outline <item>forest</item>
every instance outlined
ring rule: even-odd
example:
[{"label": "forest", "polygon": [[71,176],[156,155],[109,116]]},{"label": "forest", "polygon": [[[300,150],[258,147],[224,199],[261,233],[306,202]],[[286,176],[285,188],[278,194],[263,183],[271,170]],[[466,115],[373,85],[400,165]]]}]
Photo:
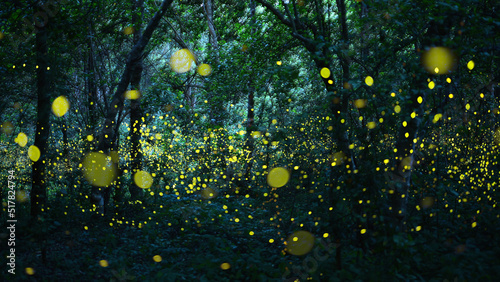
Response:
[{"label": "forest", "polygon": [[1,281],[495,281],[500,275],[500,2],[495,0],[129,0],[0,0],[0,197],[0,251],[2,258]]}]

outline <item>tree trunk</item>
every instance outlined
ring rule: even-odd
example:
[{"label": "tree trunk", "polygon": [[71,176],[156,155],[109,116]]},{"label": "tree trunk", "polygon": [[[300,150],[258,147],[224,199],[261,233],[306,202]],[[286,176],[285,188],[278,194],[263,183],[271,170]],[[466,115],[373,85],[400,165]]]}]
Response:
[{"label": "tree trunk", "polygon": [[[128,56],[124,70],[112,99],[110,106],[106,114],[105,121],[99,140],[98,150],[108,154],[110,150],[114,145],[112,141],[116,139],[114,135],[114,128],[116,125],[116,119],[119,109],[123,107],[124,99],[124,95],[129,85],[131,79],[131,75],[137,63],[143,55],[144,50],[151,38],[152,34],[159,24],[161,19],[174,0],[164,0],[160,8],[149,22],[143,33],[140,37],[138,41],[133,47]],[[109,199],[110,187],[105,187],[106,189],[94,186],[92,189],[92,198],[93,203],[101,213],[104,213],[104,207],[108,204],[104,199]]]},{"label": "tree trunk", "polygon": [[[142,168],[142,152],[140,140],[141,138],[142,112],[140,103],[141,97],[131,100],[130,119],[130,125],[131,129],[130,133],[131,147],[131,166],[132,175],[141,170]],[[133,0],[133,13],[132,20],[135,28],[134,39],[134,44],[136,44],[139,40],[141,32],[141,21],[144,5],[144,0],[139,0],[137,1]],[[134,67],[131,76],[131,88],[134,90],[140,91],[140,84],[142,76],[143,66],[143,60],[141,56]],[[134,181],[131,181],[129,188],[132,200],[143,198],[144,190],[137,186]],[[136,14],[140,12],[140,15]]]},{"label": "tree trunk", "polygon": [[50,84],[49,77],[47,73],[48,61],[47,51],[48,52],[47,40],[48,34],[47,26],[36,27],[35,49],[36,47],[36,65],[39,67],[36,69],[37,79],[37,121],[34,145],[39,149],[41,154],[39,160],[32,163],[32,190],[30,195],[31,199],[31,215],[33,219],[41,214],[46,204],[47,191],[46,190],[45,174],[47,159],[47,141],[49,137],[50,129],[50,119],[51,105],[49,89]]}]

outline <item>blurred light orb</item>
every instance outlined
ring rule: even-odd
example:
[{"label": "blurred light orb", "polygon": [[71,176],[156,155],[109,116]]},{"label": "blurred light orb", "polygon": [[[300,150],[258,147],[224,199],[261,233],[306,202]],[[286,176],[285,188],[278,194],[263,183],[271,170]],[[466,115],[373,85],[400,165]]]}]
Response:
[{"label": "blurred light orb", "polygon": [[373,78],[371,76],[367,76],[365,79],[365,83],[369,86],[372,86],[374,82]]},{"label": "blurred light orb", "polygon": [[172,69],[173,70],[177,73],[183,73],[188,72],[191,68],[195,60],[195,58],[191,51],[187,49],[182,49],[177,51],[171,56],[170,61],[170,65]]},{"label": "blurred light orb", "polygon": [[33,145],[28,148],[28,155],[30,159],[34,162],[38,161],[41,155],[41,153],[38,147],[34,145]]},{"label": "blurred light orb", "polygon": [[69,108],[70,105],[68,100],[67,98],[63,96],[59,96],[53,101],[52,106],[52,111],[56,116],[60,117],[64,116],[67,112]]},{"label": "blurred light orb", "polygon": [[144,171],[139,171],[134,174],[134,183],[139,187],[143,189],[146,189],[151,187],[153,182],[153,178],[148,172]]},{"label": "blurred light orb", "polygon": [[140,92],[137,90],[128,90],[127,92],[126,90],[124,97],[125,95],[125,99],[136,100],[134,99],[139,99],[141,96]]},{"label": "blurred light orb", "polygon": [[320,73],[321,77],[326,78],[330,77],[331,73],[329,69],[325,67],[321,69]]},{"label": "blurred light orb", "polygon": [[280,167],[276,167],[278,168],[273,168],[269,173],[267,177],[267,181],[269,186],[276,188],[278,188],[282,187],[287,184],[288,180],[289,182],[290,175],[289,171],[287,169]]},{"label": "blurred light orb", "polygon": [[16,137],[14,141],[20,146],[23,147],[25,147],[28,141],[28,138],[26,134],[22,132],[20,132],[17,137]]},{"label": "blurred light orb", "polygon": [[10,135],[13,131],[14,129],[14,125],[9,121],[4,122],[1,126],[1,128],[2,132],[6,134],[6,135]]},{"label": "blurred light orb", "polygon": [[211,74],[212,70],[211,66],[207,64],[202,64],[197,68],[197,72],[202,76],[207,76]]},{"label": "blurred light orb", "polygon": [[114,180],[117,174],[115,166],[111,162],[107,155],[97,152],[91,152],[84,157],[83,164],[83,173],[85,178],[94,186],[102,187],[106,187],[110,185]]},{"label": "blurred light orb", "polygon": [[428,50],[424,52],[422,56],[421,61],[424,67],[429,73],[434,74],[440,74],[438,75],[450,73],[455,67],[455,57],[452,50],[448,48],[444,47],[433,47]]},{"label": "blurred light orb", "polygon": [[309,232],[301,230],[302,231],[297,231],[288,236],[286,243],[286,248],[287,252],[293,255],[300,256],[304,255],[310,252],[314,245],[314,236]]}]

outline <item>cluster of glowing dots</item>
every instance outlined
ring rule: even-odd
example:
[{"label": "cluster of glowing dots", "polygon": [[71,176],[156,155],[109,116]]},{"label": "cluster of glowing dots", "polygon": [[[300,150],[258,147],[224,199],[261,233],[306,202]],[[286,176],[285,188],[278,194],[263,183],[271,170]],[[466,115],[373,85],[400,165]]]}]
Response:
[{"label": "cluster of glowing dots", "polygon": [[314,245],[315,237],[309,232],[305,231],[301,230],[302,231],[297,231],[288,236],[286,243],[286,251],[292,255],[301,256],[306,254],[310,252]]},{"label": "cluster of glowing dots", "polygon": [[269,173],[267,177],[267,181],[268,185],[274,188],[279,188],[284,186],[288,183],[290,176],[290,174],[288,170],[284,168],[280,167],[277,167],[272,169]]},{"label": "cluster of glowing dots", "polygon": [[153,183],[153,178],[148,172],[144,171],[139,171],[134,174],[134,183],[139,187],[143,189],[146,189],[151,187]]},{"label": "cluster of glowing dots", "polygon": [[422,58],[422,63],[424,67],[429,73],[434,74],[446,74],[453,70],[455,66],[455,58],[453,52],[449,48],[443,47],[433,47],[423,53]]},{"label": "cluster of glowing dots", "polygon": [[117,174],[115,165],[111,161],[111,157],[99,152],[91,152],[85,156],[82,164],[83,168],[83,172],[85,179],[94,186],[102,187],[106,187],[110,185],[114,180]]},{"label": "cluster of glowing dots", "polygon": [[67,98],[63,96],[59,96],[53,101],[52,106],[52,111],[57,117],[61,117],[65,115],[69,109],[70,104]]}]

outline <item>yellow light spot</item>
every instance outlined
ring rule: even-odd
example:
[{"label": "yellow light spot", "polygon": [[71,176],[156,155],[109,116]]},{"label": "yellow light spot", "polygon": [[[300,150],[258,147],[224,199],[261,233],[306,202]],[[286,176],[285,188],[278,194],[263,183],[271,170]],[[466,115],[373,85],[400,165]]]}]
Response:
[{"label": "yellow light spot", "polygon": [[6,134],[6,135],[10,135],[13,131],[14,129],[14,125],[9,121],[4,122],[1,126],[2,132]]},{"label": "yellow light spot", "polygon": [[194,56],[189,49],[182,49],[177,51],[171,56],[170,63],[170,65],[173,70],[178,73],[183,73],[188,72],[191,68],[195,60]]},{"label": "yellow light spot", "polygon": [[356,108],[364,108],[366,106],[367,102],[367,100],[365,99],[358,99],[354,101],[354,104]]},{"label": "yellow light spot", "polygon": [[371,76],[367,76],[365,79],[365,83],[369,86],[372,86],[374,82],[373,78]]},{"label": "yellow light spot", "polygon": [[153,258],[154,261],[157,262],[161,262],[162,261],[162,257],[159,255],[155,255]]},{"label": "yellow light spot", "polygon": [[420,231],[422,227],[421,226],[417,226],[415,230],[418,232],[419,231]]},{"label": "yellow light spot", "polygon": [[152,177],[148,172],[144,171],[139,171],[134,174],[134,183],[139,187],[145,189],[150,188],[153,182],[153,178]]},{"label": "yellow light spot", "polygon": [[27,192],[25,191],[27,190],[20,190],[16,191],[16,200],[19,202],[23,202],[27,201],[29,197]]},{"label": "yellow light spot", "polygon": [[300,256],[304,255],[310,252],[314,245],[314,236],[310,232],[304,231],[297,231],[288,236],[287,241],[287,252],[293,255]]},{"label": "yellow light spot", "polygon": [[455,61],[453,53],[450,49],[443,47],[434,47],[423,53],[422,58],[422,63],[424,67],[429,73],[434,74],[445,74],[450,72],[455,66]]},{"label": "yellow light spot", "polygon": [[329,237],[329,233],[324,233],[323,236],[323,238],[325,238]]},{"label": "yellow light spot", "polygon": [[450,99],[451,99],[455,96],[451,93],[448,95]]},{"label": "yellow light spot", "polygon": [[269,243],[274,243],[274,239],[269,239]]},{"label": "yellow light spot", "polygon": [[420,95],[417,99],[417,101],[420,105],[423,101],[423,99]]},{"label": "yellow light spot", "polygon": [[276,63],[279,67],[280,65],[281,67],[282,63],[281,61],[277,61]]},{"label": "yellow light spot", "polygon": [[330,77],[331,73],[329,69],[325,67],[321,69],[320,73],[321,77],[326,78]]},{"label": "yellow light spot", "polygon": [[470,110],[470,104],[467,103],[465,107],[467,109],[465,110]]},{"label": "yellow light spot", "polygon": [[65,115],[69,108],[69,102],[66,97],[62,96],[58,96],[53,102],[52,105],[52,111],[56,116],[61,117],[64,115]]},{"label": "yellow light spot", "polygon": [[397,104],[394,108],[395,113],[400,113],[401,109],[402,108],[398,105]]},{"label": "yellow light spot", "polygon": [[88,135],[87,137],[87,141],[91,142],[91,140],[92,142],[94,138],[93,135]]},{"label": "yellow light spot", "polygon": [[228,263],[222,263],[220,266],[221,269],[224,270],[228,270],[230,268],[230,264]]},{"label": "yellow light spot", "polygon": [[139,99],[141,95],[141,93],[137,90],[129,90],[125,92],[125,99],[131,99],[129,100]]},{"label": "yellow light spot", "polygon": [[101,267],[108,267],[109,265],[107,261],[108,260],[100,260],[99,263]]},{"label": "yellow light spot", "polygon": [[272,124],[276,124],[277,122],[276,118],[275,120],[274,118],[272,121]]},{"label": "yellow light spot", "polygon": [[209,187],[205,187],[201,192],[201,194],[202,198],[207,199],[211,199],[215,197],[216,197],[217,194],[215,190]]},{"label": "yellow light spot", "polygon": [[448,78],[446,79],[447,83],[451,83],[451,78]]},{"label": "yellow light spot", "polygon": [[477,222],[473,222],[471,226],[473,227],[471,228],[475,228],[477,226]]},{"label": "yellow light spot", "polygon": [[289,171],[287,169],[280,167],[276,167],[278,168],[273,168],[269,173],[267,177],[267,181],[269,186],[276,188],[278,188],[284,186],[288,182],[290,175]]},{"label": "yellow light spot", "polygon": [[366,233],[366,229],[361,229],[360,233],[363,234],[365,234]]},{"label": "yellow light spot", "polygon": [[211,66],[207,64],[202,64],[197,68],[197,72],[202,76],[207,76],[211,74],[212,70]]},{"label": "yellow light spot", "polygon": [[474,60],[473,62],[472,60],[468,62],[467,65],[468,69],[471,70],[473,69],[475,65]]},{"label": "yellow light spot", "polygon": [[433,89],[435,87],[435,83],[432,81],[431,80],[428,84],[429,89]]},{"label": "yellow light spot", "polygon": [[133,34],[135,31],[135,29],[131,26],[129,26],[127,27],[123,30],[123,32],[126,36],[127,35]]},{"label": "yellow light spot", "polygon": [[41,153],[38,147],[34,145],[33,145],[28,148],[28,155],[30,159],[34,162],[38,161],[40,157]]},{"label": "yellow light spot", "polygon": [[35,271],[33,268],[29,267],[25,268],[25,270],[26,274],[30,275],[34,275]]},{"label": "yellow light spot", "polygon": [[15,141],[19,146],[24,147],[25,147],[28,141],[28,138],[26,134],[22,132],[21,131],[15,139]]},{"label": "yellow light spot", "polygon": [[249,235],[253,236],[255,234],[252,230],[251,232],[250,230]]},{"label": "yellow light spot", "polygon": [[367,123],[367,127],[370,129],[374,129],[376,126],[376,122],[372,121]]},{"label": "yellow light spot", "polygon": [[115,165],[111,163],[110,158],[103,153],[95,152],[91,152],[84,157],[83,164],[83,172],[84,176],[92,185],[100,187],[106,187],[110,185],[113,181],[116,175],[116,169]]}]

